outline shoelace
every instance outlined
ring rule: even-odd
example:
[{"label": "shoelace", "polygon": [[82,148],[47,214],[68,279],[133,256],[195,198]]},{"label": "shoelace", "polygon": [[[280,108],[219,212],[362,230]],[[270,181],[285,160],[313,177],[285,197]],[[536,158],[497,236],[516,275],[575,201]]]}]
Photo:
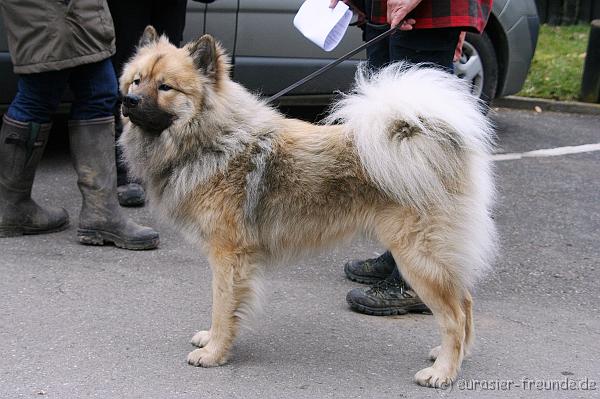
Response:
[{"label": "shoelace", "polygon": [[399,282],[395,280],[385,279],[374,284],[370,289],[371,293],[375,296],[382,298],[388,295],[388,291],[392,288],[399,290],[399,295],[405,298],[412,298],[414,297],[411,293],[406,290],[406,285],[404,281]]}]

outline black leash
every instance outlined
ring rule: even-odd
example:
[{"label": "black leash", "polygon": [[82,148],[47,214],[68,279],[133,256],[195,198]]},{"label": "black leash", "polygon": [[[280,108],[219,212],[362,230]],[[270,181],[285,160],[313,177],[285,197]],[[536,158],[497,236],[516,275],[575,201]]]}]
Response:
[{"label": "black leash", "polygon": [[295,83],[280,91],[267,99],[267,104],[275,100],[296,88],[308,82],[318,76],[326,72],[364,49],[390,35],[397,29],[395,28],[390,28],[390,29],[365,43],[341,57],[326,65]]}]

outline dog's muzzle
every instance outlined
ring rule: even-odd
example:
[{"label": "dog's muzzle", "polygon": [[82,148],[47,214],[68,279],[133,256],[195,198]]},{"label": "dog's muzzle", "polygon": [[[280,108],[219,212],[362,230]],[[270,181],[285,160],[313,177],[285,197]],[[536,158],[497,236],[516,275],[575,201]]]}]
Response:
[{"label": "dog's muzzle", "polygon": [[165,111],[158,107],[156,103],[145,101],[140,96],[128,95],[122,99],[122,115],[129,118],[134,125],[138,126],[145,132],[155,135],[160,135],[164,130],[168,129],[177,118],[176,116],[169,112]]},{"label": "dog's muzzle", "polygon": [[126,109],[135,108],[139,104],[141,99],[139,96],[133,95],[127,95],[123,98],[122,103],[123,101],[123,107]]}]

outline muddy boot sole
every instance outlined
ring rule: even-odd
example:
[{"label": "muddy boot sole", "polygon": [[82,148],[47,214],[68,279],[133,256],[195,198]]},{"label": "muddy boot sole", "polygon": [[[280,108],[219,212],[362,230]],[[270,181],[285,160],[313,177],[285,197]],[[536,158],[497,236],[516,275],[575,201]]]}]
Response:
[{"label": "muddy boot sole", "polygon": [[40,228],[25,226],[4,226],[0,227],[0,238],[16,237],[26,235],[37,235],[53,233],[62,231],[66,230],[69,226],[69,220],[60,225],[49,228]]},{"label": "muddy boot sole", "polygon": [[115,234],[107,231],[84,229],[78,229],[77,234],[80,244],[101,246],[109,244],[113,244],[117,247],[130,250],[148,250],[157,248],[160,242],[159,237],[142,240],[126,240]]}]

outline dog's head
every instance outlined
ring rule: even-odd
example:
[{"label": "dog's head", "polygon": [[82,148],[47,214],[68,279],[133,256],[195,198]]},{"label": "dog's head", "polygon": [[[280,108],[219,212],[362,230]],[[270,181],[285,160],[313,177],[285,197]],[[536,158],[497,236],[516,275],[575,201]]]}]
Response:
[{"label": "dog's head", "polygon": [[219,44],[209,35],[204,35],[180,48],[170,43],[166,37],[159,37],[153,26],[148,26],[141,37],[136,54],[126,65],[120,78],[120,88],[122,96],[122,114],[146,133],[157,136],[172,125],[185,124],[202,109],[208,91],[217,90],[222,81],[228,78],[229,64]]}]

